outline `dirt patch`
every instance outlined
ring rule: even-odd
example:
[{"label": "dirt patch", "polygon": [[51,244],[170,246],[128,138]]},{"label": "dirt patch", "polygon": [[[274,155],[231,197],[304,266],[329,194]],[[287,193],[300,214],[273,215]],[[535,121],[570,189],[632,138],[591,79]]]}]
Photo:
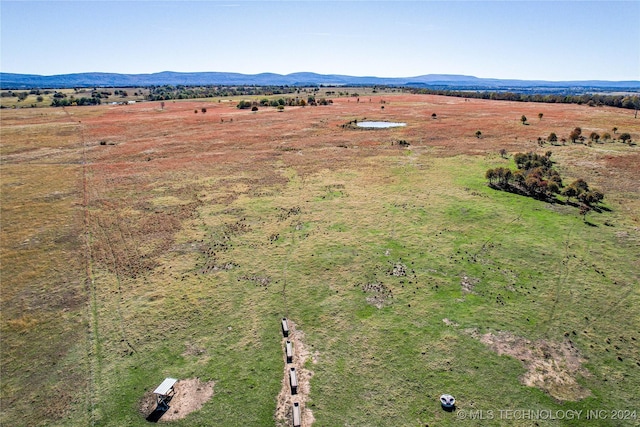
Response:
[{"label": "dirt patch", "polygon": [[400,277],[406,276],[407,274],[407,266],[400,262],[395,262],[389,270],[388,273],[393,276]]},{"label": "dirt patch", "polygon": [[[169,403],[169,409],[161,415],[157,421],[162,422],[167,422],[184,418],[189,414],[200,409],[213,395],[214,381],[203,382],[198,378],[178,380],[174,386],[175,394],[171,399]],[[151,389],[143,397],[140,404],[140,411],[145,417],[149,417],[156,409],[156,396]]]},{"label": "dirt patch", "polygon": [[460,325],[459,324],[455,322],[454,322],[447,318],[443,318],[442,321],[448,326],[452,326],[456,327]]},{"label": "dirt patch", "polygon": [[461,278],[461,282],[462,291],[465,293],[473,293],[473,290],[475,286],[480,280],[476,278],[472,278],[465,275]]},{"label": "dirt patch", "polygon": [[560,343],[543,340],[531,341],[506,332],[499,332],[496,334],[488,333],[480,336],[476,334],[476,338],[500,355],[505,354],[516,358],[523,362],[528,370],[520,379],[523,384],[541,389],[559,401],[578,401],[590,395],[590,391],[579,384],[576,380],[577,375],[586,375],[587,371],[582,368],[582,359],[577,349],[569,339]]},{"label": "dirt patch", "polygon": [[390,288],[381,283],[370,283],[360,286],[364,293],[365,292],[370,294],[366,298],[367,303],[374,306],[379,309],[380,309],[387,305],[391,304],[391,299],[393,298],[393,294]]},{"label": "dirt patch", "polygon": [[[277,398],[277,405],[275,414],[276,424],[277,427],[287,427],[291,425],[293,403],[298,401],[301,412],[301,427],[310,427],[315,420],[312,411],[305,405],[310,392],[310,380],[314,373],[304,367],[307,360],[311,357],[312,363],[317,363],[316,356],[312,354],[304,345],[304,333],[296,328],[294,323],[288,318],[289,334],[289,338],[282,338],[282,350],[284,364],[282,385],[281,390]],[[294,396],[291,393],[289,372],[291,367],[295,367],[298,383],[297,392]],[[293,348],[293,354],[292,363],[287,363],[286,358],[286,340],[291,341]]]}]

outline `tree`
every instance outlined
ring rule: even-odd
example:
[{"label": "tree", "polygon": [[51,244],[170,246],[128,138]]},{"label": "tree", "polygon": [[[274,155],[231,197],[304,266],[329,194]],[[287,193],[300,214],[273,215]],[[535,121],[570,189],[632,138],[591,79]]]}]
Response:
[{"label": "tree", "polygon": [[569,186],[564,189],[563,189],[561,193],[562,195],[567,197],[567,202],[569,202],[570,198],[575,197],[578,195],[578,192],[576,188],[572,186]]},{"label": "tree", "polygon": [[254,105],[251,109],[251,111],[258,111],[258,106],[256,106]]},{"label": "tree", "polygon": [[547,183],[546,187],[548,192],[552,194],[558,193],[560,189],[559,185],[556,182],[552,181],[547,181]]},{"label": "tree", "polygon": [[508,186],[509,182],[513,180],[513,173],[509,168],[499,167],[494,170],[495,174],[495,176],[499,181],[500,185],[504,186]]},{"label": "tree", "polygon": [[527,121],[527,119],[525,115],[522,115],[520,121],[521,119],[522,124],[525,125]]},{"label": "tree", "polygon": [[601,202],[604,198],[604,194],[598,190],[595,189],[581,193],[577,196],[578,200],[579,200],[588,206],[592,206],[597,204]]},{"label": "tree", "polygon": [[205,108],[201,108],[201,111],[203,114],[207,112],[207,109]]},{"label": "tree", "polygon": [[600,138],[600,135],[598,133],[594,132],[593,131],[590,135],[590,140],[597,143]]},{"label": "tree", "polygon": [[44,100],[43,96],[38,96],[37,98],[37,102],[43,102]]},{"label": "tree", "polygon": [[507,154],[507,150],[505,148],[501,148],[503,149],[500,149],[499,153],[502,158],[506,158]]},{"label": "tree", "polygon": [[485,174],[485,178],[489,180],[489,184],[491,185],[496,178],[496,174],[494,169],[488,169]]},{"label": "tree", "polygon": [[589,191],[589,187],[587,183],[584,179],[580,178],[576,179],[573,183],[569,185],[575,187],[578,191],[580,193]]},{"label": "tree", "polygon": [[431,114],[432,119],[436,119],[437,117],[436,113],[432,113],[432,116]]},{"label": "tree", "polygon": [[580,178],[573,182],[563,190],[561,194],[567,197],[567,202],[573,197],[577,198],[578,200],[582,200],[584,194],[588,192],[589,188],[587,183],[584,179]]},{"label": "tree", "polygon": [[554,143],[558,141],[557,135],[553,132],[549,134],[548,138],[547,138],[550,143]]},{"label": "tree", "polygon": [[513,180],[519,185],[524,185],[525,180],[526,178],[522,170],[516,170],[513,174]]},{"label": "tree", "polygon": [[611,136],[608,132],[604,132],[606,133],[603,133],[602,137],[603,141],[607,141],[611,140]]},{"label": "tree", "polygon": [[591,208],[589,206],[585,205],[581,205],[580,210],[580,215],[584,216],[583,217],[583,221],[586,222],[586,216],[591,210]]},{"label": "tree", "polygon": [[617,127],[613,127],[612,130],[614,134],[615,135],[618,129]]},{"label": "tree", "polygon": [[626,143],[629,139],[629,141],[631,140],[631,136],[630,134],[625,132],[626,133],[622,133],[619,138],[621,139],[623,143]]},{"label": "tree", "polygon": [[482,132],[479,130],[478,129],[475,133],[475,135],[478,139],[479,138],[482,136]]},{"label": "tree", "polygon": [[543,116],[543,113],[538,113],[539,120],[542,120]]},{"label": "tree", "polygon": [[582,132],[580,127],[577,127],[570,133],[569,138],[574,144],[580,137]]}]

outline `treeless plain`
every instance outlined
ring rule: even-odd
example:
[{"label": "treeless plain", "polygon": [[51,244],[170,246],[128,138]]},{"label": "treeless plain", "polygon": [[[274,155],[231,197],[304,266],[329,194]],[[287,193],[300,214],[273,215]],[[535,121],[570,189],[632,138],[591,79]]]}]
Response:
[{"label": "treeless plain", "polygon": [[[317,425],[454,425],[457,414],[441,410],[437,396],[447,392],[457,397],[458,411],[511,409],[638,410],[640,267],[640,147],[617,141],[591,144],[539,145],[552,131],[564,139],[577,126],[583,135],[627,132],[640,140],[640,123],[629,110],[579,105],[504,102],[395,92],[333,98],[333,105],[260,109],[255,112],[235,108],[240,98],[123,105],[1,110],[2,205],[2,368],[1,425],[146,425],[143,400],[167,376],[215,384],[212,397],[202,408],[170,423],[180,425],[286,425],[277,410],[283,366],[279,319],[289,316],[305,339],[310,386],[304,404]],[[483,176],[487,168],[513,165],[513,153],[550,151],[566,184],[579,177],[605,193],[604,209],[582,218],[576,207],[560,202],[552,204],[490,189]],[[353,127],[353,120],[405,122],[407,127],[371,130]],[[544,353],[552,360],[554,377],[526,370],[546,366]],[[637,425],[637,419],[609,420],[600,425]],[[495,425],[513,425],[513,420],[496,420]]]}]

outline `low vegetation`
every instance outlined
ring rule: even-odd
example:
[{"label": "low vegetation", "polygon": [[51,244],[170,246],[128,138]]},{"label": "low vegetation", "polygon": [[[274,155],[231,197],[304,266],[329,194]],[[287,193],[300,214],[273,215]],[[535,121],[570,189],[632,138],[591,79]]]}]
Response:
[{"label": "low vegetation", "polygon": [[[570,104],[519,103],[400,93],[368,93],[358,89],[359,98],[329,95],[334,103],[318,108],[287,104],[283,111],[260,105],[261,99],[286,98],[285,94],[197,100],[138,102],[131,105],[4,109],[1,118],[1,291],[0,424],[10,426],[52,425],[148,426],[151,393],[165,377],[177,378],[206,394],[198,408],[181,419],[182,405],[171,408],[172,426],[282,425],[283,353],[280,319],[291,319],[304,352],[305,416],[317,426],[458,426],[460,415],[479,410],[585,411],[621,411],[627,418],[588,421],[603,426],[637,425],[630,414],[639,408],[640,360],[640,290],[640,201],[637,178],[640,153],[634,144],[568,144],[542,148],[536,139],[541,135],[566,136],[578,126],[584,135],[627,132],[634,141],[640,137],[640,122],[626,109]],[[371,130],[353,127],[355,119],[406,122],[405,127]],[[584,419],[523,420],[520,425],[584,425]],[[444,412],[437,398],[445,392],[456,397],[458,411]],[[259,114],[237,108],[240,99],[258,102]],[[520,421],[497,419],[467,423],[511,426]],[[585,218],[576,205],[600,210]],[[541,118],[521,125],[520,116]],[[494,170],[488,187],[486,169]]]}]

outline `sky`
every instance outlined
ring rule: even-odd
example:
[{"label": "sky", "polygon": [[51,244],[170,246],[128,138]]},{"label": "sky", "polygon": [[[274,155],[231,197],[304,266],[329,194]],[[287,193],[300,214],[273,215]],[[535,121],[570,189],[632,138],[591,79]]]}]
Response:
[{"label": "sky", "polygon": [[126,1],[58,1],[0,0],[0,72],[47,75],[87,72],[105,72],[141,74],[165,71],[190,72],[218,71],[248,74],[308,72],[383,77],[410,77],[428,74],[457,74],[488,78],[561,81],[572,80],[640,80],[640,0],[612,1],[518,1],[439,1],[425,0],[403,1],[331,1],[323,0],[255,1],[233,0],[167,1],[130,0]]}]

